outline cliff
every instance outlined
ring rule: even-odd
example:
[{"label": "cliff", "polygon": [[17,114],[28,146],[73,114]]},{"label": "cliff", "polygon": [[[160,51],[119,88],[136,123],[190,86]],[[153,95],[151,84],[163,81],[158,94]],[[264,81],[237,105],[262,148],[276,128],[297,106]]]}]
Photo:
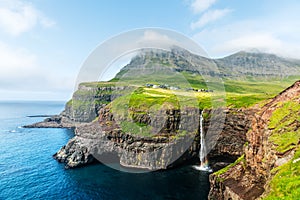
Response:
[{"label": "cliff", "polygon": [[74,128],[83,124],[91,122],[97,118],[99,110],[105,106],[118,97],[122,96],[122,91],[129,88],[129,86],[118,86],[114,83],[106,82],[91,82],[87,83],[81,83],[78,88],[74,93],[71,100],[66,103],[65,108],[59,115],[53,116],[45,119],[44,121],[29,125],[23,126],[26,128]]},{"label": "cliff", "polygon": [[233,165],[217,172],[210,176],[211,187],[209,199],[255,199],[260,197],[268,199],[281,198],[295,199],[299,197],[299,181],[299,164],[300,131],[299,127],[300,105],[300,81],[297,82],[282,92],[259,109],[255,114],[253,118],[251,128],[247,134],[247,144],[244,149],[245,154]]},{"label": "cliff", "polygon": [[[191,134],[187,134],[183,137],[176,138],[176,126],[177,122],[174,120],[174,112],[169,110],[162,110],[161,112],[173,114],[167,114],[167,121],[159,133],[154,136],[141,136],[121,130],[121,126],[110,111],[109,105],[101,109],[100,109],[98,121],[93,122],[87,125],[77,127],[75,131],[76,136],[72,139],[57,153],[53,156],[58,160],[66,163],[66,167],[69,168],[77,167],[91,162],[97,160],[103,163],[109,163],[114,161],[110,158],[116,158],[121,165],[128,167],[132,167],[143,168],[151,170],[162,169],[166,169],[186,151],[192,151],[189,148],[193,141],[197,130],[192,131]],[[182,114],[182,118],[189,119],[190,123],[197,123],[195,120],[194,115],[197,110],[191,110],[193,109],[180,113]],[[193,126],[197,129],[198,127]]]},{"label": "cliff", "polygon": [[[125,132],[118,120],[111,111],[110,105],[100,109],[98,120],[86,125],[78,126],[75,130],[75,137],[70,140],[67,145],[61,148],[54,156],[58,161],[66,163],[66,168],[72,168],[82,166],[88,164],[97,160],[103,163],[119,162],[122,166],[152,170],[165,169],[176,166],[194,158],[198,158],[199,147],[199,110],[190,108],[184,110],[162,109],[158,115],[151,121],[147,120],[147,114],[142,114],[138,117],[134,118],[132,123],[147,123],[153,127],[160,127],[160,130],[154,134],[146,135],[136,134],[129,129]],[[219,114],[215,119],[221,121],[221,116],[226,114],[225,127],[218,136],[210,135],[206,135],[206,138],[213,138],[217,140],[208,141],[208,145],[214,145],[214,147],[208,155],[213,162],[213,167],[219,168],[227,165],[238,157],[243,153],[243,148],[246,138],[246,134],[254,111],[250,110],[227,109],[218,111],[208,110],[205,113],[205,120],[204,127],[207,132],[210,122],[211,115]],[[219,128],[216,122],[216,126],[212,127],[211,134]],[[161,126],[161,116],[165,117],[163,121],[165,123]]]},{"label": "cliff", "polygon": [[115,83],[105,82],[90,82],[88,83],[81,83],[78,88],[74,93],[72,99],[66,104],[65,109],[60,115],[69,119],[74,122],[90,122],[94,120],[98,115],[99,110],[106,105],[118,97],[122,95],[122,91],[126,90],[130,86],[122,86],[118,85],[117,87]]}]

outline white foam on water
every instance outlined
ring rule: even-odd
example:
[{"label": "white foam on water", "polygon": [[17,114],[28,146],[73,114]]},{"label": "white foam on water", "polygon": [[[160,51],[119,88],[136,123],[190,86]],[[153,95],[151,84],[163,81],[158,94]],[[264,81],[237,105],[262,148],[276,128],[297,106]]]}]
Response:
[{"label": "white foam on water", "polygon": [[208,166],[204,166],[194,165],[193,168],[199,171],[213,172],[213,170]]}]

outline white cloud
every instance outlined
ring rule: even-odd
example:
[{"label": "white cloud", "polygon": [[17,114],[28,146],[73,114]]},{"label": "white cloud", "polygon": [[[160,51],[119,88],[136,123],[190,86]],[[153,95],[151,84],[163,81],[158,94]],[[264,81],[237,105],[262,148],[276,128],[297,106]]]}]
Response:
[{"label": "white cloud", "polygon": [[210,10],[204,13],[198,20],[198,21],[192,23],[191,26],[192,29],[200,28],[206,25],[211,22],[215,21],[225,16],[231,12],[233,11],[229,9],[219,9],[217,10]]},{"label": "white cloud", "polygon": [[[287,57],[300,58],[300,46],[298,45],[300,42],[300,29],[295,21],[288,21],[283,19],[282,21],[270,19],[266,19],[262,20],[248,20],[233,22],[229,24],[221,26],[217,26],[212,28],[206,28],[193,36],[195,40],[205,47],[205,48],[212,57],[222,57],[238,51],[245,50],[257,49],[264,52],[271,53]],[[284,29],[278,28],[283,26],[280,25],[284,25]]]},{"label": "white cloud", "polygon": [[171,39],[171,38],[164,34],[156,31],[150,30],[148,30],[144,32],[144,34],[139,42],[144,43],[142,42],[150,43],[148,42],[153,43],[165,44],[169,45],[175,42],[175,41]]},{"label": "white cloud", "polygon": [[217,0],[194,0],[192,4],[191,3],[191,7],[194,13],[199,13],[203,12],[212,6],[216,1]]},{"label": "white cloud", "polygon": [[228,51],[233,52],[243,49],[244,50],[254,49],[258,49],[262,51],[271,53],[275,53],[274,50],[276,49],[280,49],[283,45],[281,40],[277,38],[273,35],[269,33],[249,33],[246,35],[242,35],[237,38],[232,39],[228,41],[225,41],[224,43],[214,47],[216,52],[224,52]]},{"label": "white cloud", "polygon": [[[245,5],[242,7],[233,3],[228,5],[229,7],[234,9],[235,13],[231,17],[231,21],[225,24],[221,23],[216,26],[206,26],[210,18],[204,16],[211,11],[209,10],[204,13],[199,20],[191,25],[192,28],[202,27],[198,32],[194,34],[193,39],[203,46],[212,57],[222,57],[237,51],[253,49],[257,49],[264,52],[277,54],[282,56],[296,58],[300,59],[300,21],[298,20],[300,5],[299,1],[292,1],[285,4],[270,1],[259,5],[254,5],[249,2],[249,5]],[[250,7],[261,6],[261,8],[250,13],[249,10],[244,10]]]},{"label": "white cloud", "polygon": [[2,0],[0,3],[0,27],[3,31],[12,35],[17,36],[32,29],[37,25],[39,24],[43,26],[44,27],[50,27],[52,26],[56,23],[46,17],[38,10],[31,4],[20,0]]},{"label": "white cloud", "polygon": [[[53,93],[52,97],[47,96],[51,99],[59,99],[57,94],[61,94],[61,98],[67,98],[71,92],[74,86],[74,81],[76,77],[76,73],[58,73],[63,69],[55,68],[48,68],[42,67],[39,61],[37,56],[33,53],[24,48],[10,46],[0,41],[0,92],[2,89],[2,96],[0,96],[0,99],[14,99],[17,97],[22,98],[24,92],[29,94],[25,95],[27,99],[33,98],[42,99],[44,98],[45,93]],[[11,94],[15,93],[15,97],[13,95],[7,96],[3,96],[3,93],[7,94],[7,92]],[[29,93],[35,95],[30,97]]]},{"label": "white cloud", "polygon": [[32,73],[37,67],[37,59],[35,55],[27,51],[26,49],[22,48],[14,48],[10,47],[2,42],[0,42],[0,61],[1,59],[0,66],[0,78],[3,79],[19,76],[25,76],[28,74]]}]

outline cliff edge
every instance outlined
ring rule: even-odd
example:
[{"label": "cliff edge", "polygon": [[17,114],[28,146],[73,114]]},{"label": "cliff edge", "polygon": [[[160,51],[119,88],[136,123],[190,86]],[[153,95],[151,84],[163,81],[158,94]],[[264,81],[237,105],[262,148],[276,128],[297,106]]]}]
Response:
[{"label": "cliff edge", "polygon": [[240,199],[247,200],[260,198],[267,199],[273,199],[284,198],[297,199],[299,196],[299,185],[300,151],[300,81],[298,81],[272,99],[258,110],[253,117],[251,126],[246,136],[247,142],[244,148],[245,154],[234,163],[232,165],[210,175],[211,189],[209,195],[209,199]]}]

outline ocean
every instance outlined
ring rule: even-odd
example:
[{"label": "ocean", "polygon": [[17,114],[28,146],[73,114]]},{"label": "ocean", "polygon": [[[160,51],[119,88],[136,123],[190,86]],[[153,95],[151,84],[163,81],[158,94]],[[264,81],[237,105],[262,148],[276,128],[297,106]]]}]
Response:
[{"label": "ocean", "polygon": [[126,199],[130,200],[151,199],[172,199],[185,200],[194,199],[201,200],[207,199],[209,189],[208,174],[194,169],[191,165],[182,166],[177,168],[164,171],[159,171],[148,173],[141,173],[137,174],[118,171],[101,164],[92,165],[81,168],[68,170],[64,169],[64,165],[53,159],[52,155],[60,149],[74,135],[73,130],[67,129],[30,129],[22,128],[22,126],[43,120],[45,118],[37,117],[26,117],[30,115],[39,115],[44,114],[49,115],[58,114],[63,110],[65,102],[50,102],[0,101],[0,200],[13,199],[69,199],[73,200],[78,199],[98,199],[109,200]]}]

